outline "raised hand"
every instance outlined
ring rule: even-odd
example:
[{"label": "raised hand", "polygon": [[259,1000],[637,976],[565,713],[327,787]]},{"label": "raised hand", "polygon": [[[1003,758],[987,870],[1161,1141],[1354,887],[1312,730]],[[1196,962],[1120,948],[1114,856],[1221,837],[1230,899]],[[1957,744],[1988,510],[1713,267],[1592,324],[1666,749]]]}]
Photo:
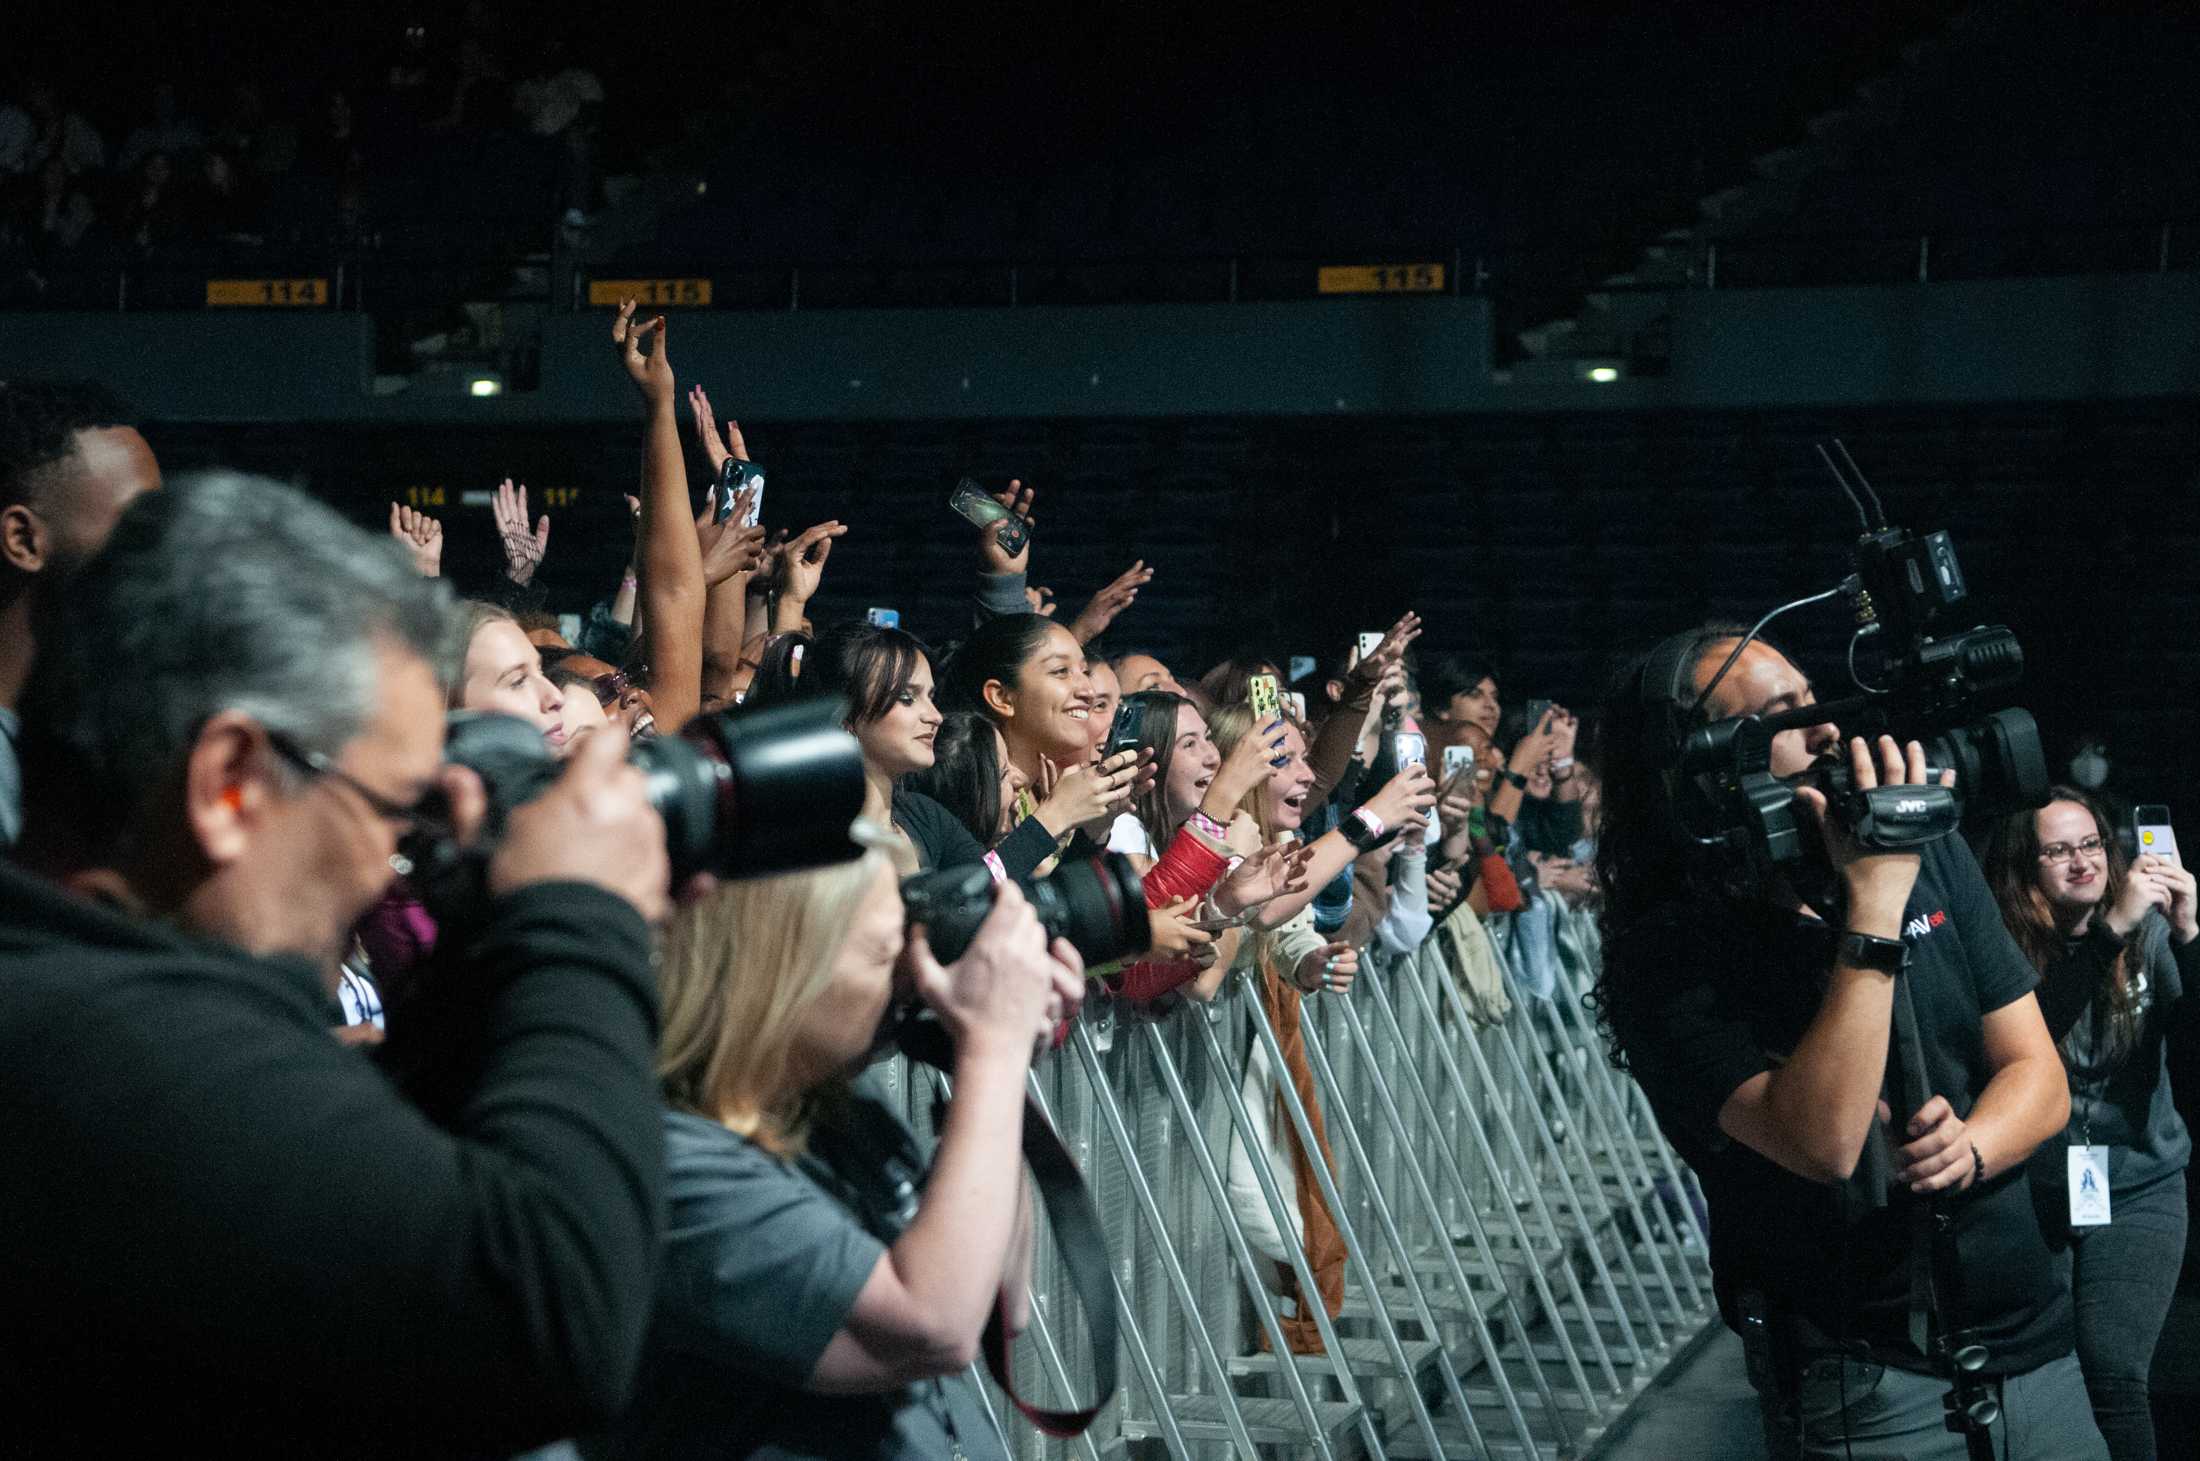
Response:
[{"label": "raised hand", "polygon": [[1279,718],[1240,737],[1217,771],[1201,801],[1201,811],[1218,821],[1227,822],[1242,804],[1247,795],[1267,777],[1278,758],[1286,755],[1287,737],[1285,722]]},{"label": "raised hand", "polygon": [[1032,612],[1042,617],[1053,617],[1058,607],[1051,589],[1043,587],[1027,587],[1025,591],[1026,599]]},{"label": "raised hand", "polygon": [[[670,408],[674,398],[675,381],[667,353],[665,317],[659,315],[639,324],[634,321],[635,301],[626,300],[619,307],[612,328],[611,339],[631,380],[647,405]],[[641,349],[644,339],[655,336],[654,349],[645,354]]]},{"label": "raised hand", "polygon": [[1122,812],[1139,783],[1143,753],[1135,750],[1120,753],[1096,764],[1087,763],[1061,768],[1042,756],[1037,813],[1049,831],[1059,838],[1074,828]]},{"label": "raised hand", "polygon": [[531,582],[545,555],[550,528],[549,518],[543,515],[531,533],[528,526],[529,513],[526,486],[506,477],[498,487],[493,506],[495,522],[506,560],[506,574],[514,583],[524,586]]},{"label": "raised hand", "polygon": [[[1029,569],[1030,543],[1028,534],[1022,548],[1013,556],[1001,549],[996,530],[1002,525],[994,522],[979,529],[979,540],[982,558],[986,571],[997,574],[1024,573]],[[1019,479],[1011,481],[1004,492],[992,494],[996,502],[1023,519],[1028,527],[1036,522],[1030,508],[1035,499],[1035,489],[1024,487]]]},{"label": "raised hand", "polygon": [[706,583],[713,588],[743,574],[755,572],[766,556],[764,528],[744,526],[746,512],[754,497],[753,489],[744,489],[735,495],[733,511],[721,522],[715,510],[719,487],[714,484],[706,493],[703,509],[694,522],[702,555]]},{"label": "raised hand", "polygon": [[436,518],[393,502],[391,506],[389,532],[405,549],[416,571],[424,577],[433,578],[439,576],[443,540],[441,523]]},{"label": "raised hand", "polygon": [[1304,891],[1307,884],[1309,867],[1313,854],[1313,845],[1286,841],[1268,844],[1242,860],[1217,887],[1212,898],[1219,911],[1231,917],[1274,900]]},{"label": "raised hand", "polygon": [[1138,590],[1152,579],[1155,572],[1140,559],[1116,579],[1096,593],[1068,627],[1080,644],[1087,644],[1104,632],[1118,615],[1135,600]]},{"label": "raised hand", "polygon": [[1387,829],[1418,822],[1436,802],[1436,788],[1425,767],[1417,763],[1405,766],[1365,804],[1367,810],[1381,821]]},{"label": "raised hand", "polygon": [[1361,659],[1351,672],[1353,677],[1368,686],[1375,685],[1392,665],[1401,663],[1405,650],[1422,632],[1422,623],[1417,613],[1408,610],[1386,633],[1383,639],[1374,651]]},{"label": "raised hand", "polygon": [[785,545],[778,554],[779,576],[778,586],[782,599],[805,604],[813,597],[819,585],[834,540],[845,535],[848,530],[845,524],[835,520],[811,527]]},{"label": "raised hand", "polygon": [[745,440],[737,421],[729,418],[726,423],[725,435],[721,437],[711,405],[703,387],[696,385],[689,390],[688,399],[697,435],[713,473],[717,473],[729,456],[736,461],[746,462],[750,460],[745,448]]}]

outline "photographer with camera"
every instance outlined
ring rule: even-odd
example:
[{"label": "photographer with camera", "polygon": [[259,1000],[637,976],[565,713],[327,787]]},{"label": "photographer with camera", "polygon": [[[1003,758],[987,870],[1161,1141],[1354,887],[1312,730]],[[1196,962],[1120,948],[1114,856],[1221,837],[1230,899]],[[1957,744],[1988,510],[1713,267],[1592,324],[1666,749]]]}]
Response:
[{"label": "photographer with camera", "polygon": [[235,1454],[502,1454],[599,1422],[622,1404],[646,1327],[663,1158],[652,1071],[657,1019],[647,926],[668,904],[667,834],[616,729],[593,736],[542,795],[511,811],[484,874],[490,902],[455,967],[479,993],[478,1060],[438,1125],[329,1031],[349,928],[389,883],[398,840],[442,819],[469,837],[485,816],[482,782],[445,762],[440,674],[453,646],[447,591],[414,573],[399,548],[275,482],[213,473],[138,499],[56,608],[26,703],[26,870],[0,867],[0,937],[9,996],[0,1028],[8,1242],[0,1256],[0,1379],[16,1447],[41,1454],[125,1454],[177,1447]]},{"label": "photographer with camera", "polygon": [[[966,1371],[997,1303],[1012,1334],[1027,1316],[1032,1216],[1020,1152],[1025,1080],[1036,1045],[1083,996],[1083,961],[1067,938],[1052,941],[1015,883],[1001,883],[966,949],[942,968],[920,923],[904,935],[904,902],[889,858],[878,849],[838,868],[727,885],[674,917],[663,964],[666,1024],[661,1055],[671,1210],[650,1344],[634,1403],[593,1453],[614,1457],[784,1455],[1002,1458],[1006,1452]],[[953,1092],[929,1171],[918,1143],[880,1095],[849,1079],[868,1059],[895,996],[897,970],[953,1040]]]},{"label": "photographer with camera", "polygon": [[[2038,978],[2007,935],[1975,862],[1960,838],[1944,834],[1916,851],[1872,851],[1830,813],[1827,793],[1801,781],[1843,757],[1860,791],[1927,782],[1919,743],[1844,741],[1831,722],[1777,730],[1769,767],[1801,803],[1805,857],[1759,879],[1690,862],[1702,826],[1687,820],[1692,771],[1676,768],[1679,737],[1692,725],[1813,705],[1809,680],[1771,645],[1752,641],[1713,683],[1743,632],[1716,625],[1669,639],[1623,672],[1601,716],[1604,788],[1597,871],[1604,890],[1605,967],[1593,998],[1619,1063],[1640,1081],[1665,1132],[1701,1177],[1710,1209],[1712,1263],[1723,1316],[1745,1339],[1774,1457],[1964,1457],[1986,1440],[2000,1453],[2063,1460],[2104,1454],[2073,1355],[2070,1301],[2032,1209],[2024,1162],[2069,1116],[2060,1063],[2032,992]],[[1970,1436],[1950,1429],[1951,1357],[2000,1412]],[[1933,1093],[1897,1130],[1889,1124],[1910,1080]],[[1915,1010],[1915,1042],[1895,1039],[1909,1022],[1903,1003]]]}]

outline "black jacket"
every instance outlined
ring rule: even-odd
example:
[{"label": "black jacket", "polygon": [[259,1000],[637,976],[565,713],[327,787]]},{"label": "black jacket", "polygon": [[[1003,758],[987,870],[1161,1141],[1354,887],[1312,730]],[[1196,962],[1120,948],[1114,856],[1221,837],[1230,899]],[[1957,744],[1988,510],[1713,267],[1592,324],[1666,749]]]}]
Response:
[{"label": "black jacket", "polygon": [[142,1454],[154,1450],[231,1454],[506,1454],[609,1418],[623,1401],[647,1325],[662,1197],[662,1141],[653,1060],[657,1013],[644,924],[628,903],[574,883],[530,888],[502,900],[454,970],[483,989],[479,1065],[441,1126],[424,1117],[371,1061],[331,1039],[334,1005],[303,961],[255,958],[93,905],[11,867],[0,866],[0,1412],[8,1417],[0,1455]]}]

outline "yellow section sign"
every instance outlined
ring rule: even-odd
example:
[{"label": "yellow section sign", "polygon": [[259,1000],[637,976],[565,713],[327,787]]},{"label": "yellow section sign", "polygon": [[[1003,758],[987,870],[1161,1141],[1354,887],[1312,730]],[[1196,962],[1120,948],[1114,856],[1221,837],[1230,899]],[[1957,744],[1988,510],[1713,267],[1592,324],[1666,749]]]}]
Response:
[{"label": "yellow section sign", "polygon": [[325,278],[301,278],[297,279],[208,279],[205,286],[205,305],[212,307],[274,307],[323,306],[330,302],[329,281]]},{"label": "yellow section sign", "polygon": [[645,306],[709,306],[712,301],[712,280],[705,279],[657,279],[591,280],[589,287],[589,301],[592,306],[615,306],[627,299],[633,299]]},{"label": "yellow section sign", "polygon": [[1397,292],[1443,292],[1446,282],[1445,265],[1433,263],[1416,264],[1352,266],[1323,266],[1318,271],[1318,293],[1325,294]]}]

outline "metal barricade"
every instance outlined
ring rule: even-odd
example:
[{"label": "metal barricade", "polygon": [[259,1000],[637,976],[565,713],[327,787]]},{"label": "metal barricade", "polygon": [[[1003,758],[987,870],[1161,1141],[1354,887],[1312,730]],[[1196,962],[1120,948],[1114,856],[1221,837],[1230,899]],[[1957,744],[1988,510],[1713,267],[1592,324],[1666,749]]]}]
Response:
[{"label": "metal barricade", "polygon": [[[1548,1000],[1527,993],[1497,945],[1511,1003],[1503,1018],[1482,1020],[1462,992],[1456,950],[1440,929],[1410,955],[1369,954],[1351,991],[1306,999],[1299,1026],[1318,1116],[1284,1073],[1283,1046],[1249,968],[1233,971],[1213,1005],[1188,1003],[1151,1017],[1094,997],[1063,1048],[1033,1071],[1031,1094],[1081,1163],[1108,1232],[1125,1365],[1123,1390],[1084,1436],[1067,1442],[1041,1438],[986,1383],[981,1386],[1017,1461],[1307,1456],[1321,1460],[1578,1456],[1712,1312],[1700,1189],[1663,1139],[1638,1088],[1608,1064],[1579,994],[1594,970],[1559,968]],[[1325,1127],[1334,1161],[1307,1170],[1346,1249],[1344,1305],[1334,1318],[1317,1297],[1306,1304],[1320,1352],[1291,1355],[1279,1289],[1315,1296],[1293,1184],[1279,1181],[1261,1144],[1295,1134],[1300,1151],[1317,1152],[1315,1120]],[[1012,1351],[1019,1380],[1049,1404],[1085,1403],[1080,1380],[1092,1372],[1086,1331],[1043,1223],[1034,1262],[1033,1324]],[[915,1126],[928,1135],[935,1078],[896,1070]]]}]

